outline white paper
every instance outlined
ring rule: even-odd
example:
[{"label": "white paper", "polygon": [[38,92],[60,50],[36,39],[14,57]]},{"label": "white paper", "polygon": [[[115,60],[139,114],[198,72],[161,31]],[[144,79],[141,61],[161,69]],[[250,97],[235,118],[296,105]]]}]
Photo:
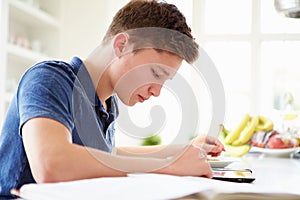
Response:
[{"label": "white paper", "polygon": [[22,198],[30,200],[67,200],[100,199],[128,199],[133,200],[137,199],[139,200],[143,199],[147,200],[164,199],[172,199],[181,197],[201,191],[209,189],[208,186],[200,184],[198,180],[186,179],[181,177],[166,175],[150,174],[142,175],[132,175],[128,177],[110,178],[101,178],[52,184],[29,184],[22,187],[20,191]]},{"label": "white paper", "polygon": [[184,177],[168,175],[154,174],[131,174],[127,177],[109,178],[101,178],[59,183],[43,184],[32,184],[24,185],[20,190],[21,197],[30,200],[66,200],[99,199],[116,199],[145,200],[174,199],[197,193],[201,193],[209,199],[213,199],[214,196],[221,193],[226,194],[243,193],[247,194],[251,193],[262,194],[300,194],[296,187],[292,188],[288,191],[284,189],[268,187],[263,187],[259,185],[244,183],[237,183],[213,180],[211,179],[196,177]]}]

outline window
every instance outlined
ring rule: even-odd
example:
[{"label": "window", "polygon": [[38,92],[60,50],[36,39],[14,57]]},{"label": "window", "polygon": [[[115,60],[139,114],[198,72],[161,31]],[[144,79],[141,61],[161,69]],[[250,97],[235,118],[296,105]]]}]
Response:
[{"label": "window", "polygon": [[212,58],[221,77],[225,91],[226,106],[225,111],[226,111],[225,116],[228,122],[232,121],[236,117],[234,116],[239,116],[244,113],[248,113],[251,108],[250,100],[252,75],[251,68],[251,45],[249,41],[209,41],[205,43],[205,49],[209,56]]},{"label": "window", "polygon": [[[282,108],[282,97],[286,92],[290,92],[294,96],[295,102],[295,109],[300,109],[300,69],[298,55],[300,51],[300,19],[292,19],[281,16],[276,12],[273,0],[192,0],[167,0],[167,2],[175,4],[183,12],[187,19],[188,23],[192,27],[193,33],[200,44],[213,60],[222,79],[225,90],[226,99],[225,120],[224,122],[229,129],[237,124],[244,113],[269,115],[273,110]],[[133,121],[145,127],[151,124],[150,115],[150,108],[160,103],[164,104],[165,113],[171,114],[165,117],[169,120],[165,124],[162,134],[163,142],[168,143],[175,136],[172,134],[178,131],[178,124],[181,120],[181,111],[178,107],[176,99],[170,99],[168,91],[162,90],[159,100],[145,103],[143,108],[133,108],[129,111]],[[194,80],[193,73],[186,63],[179,71],[182,75],[191,79],[193,84],[199,86],[202,90],[196,89],[200,100],[199,132],[207,132],[210,125],[211,113],[211,103],[209,94],[203,80]],[[124,137],[122,140],[132,144],[138,144],[138,142]],[[144,110],[144,113],[136,113],[140,110]]]},{"label": "window", "polygon": [[224,1],[216,0],[201,0],[199,1],[194,1],[194,29],[196,26],[197,37],[214,62],[222,78],[225,89],[226,97],[226,105],[225,122],[231,126],[238,123],[242,114],[247,113],[254,114],[270,114],[274,109],[282,109],[282,97],[287,91],[293,95],[295,103],[295,109],[300,109],[300,73],[299,58],[297,61],[297,55],[300,51],[300,19],[285,18],[276,12],[273,0],[265,0],[261,1],[257,0],[228,0]]},{"label": "window", "polygon": [[300,41],[266,41],[262,43],[262,58],[261,65],[264,71],[263,72],[267,81],[265,84],[266,94],[266,100],[272,103],[273,108],[280,110],[284,108],[284,103],[285,103],[283,98],[285,94],[290,93],[294,96],[294,109],[300,110],[300,73],[299,58],[298,58],[300,50]]},{"label": "window", "polygon": [[206,33],[211,34],[243,34],[251,32],[251,0],[228,0],[224,1],[216,0],[205,1],[205,29]]}]

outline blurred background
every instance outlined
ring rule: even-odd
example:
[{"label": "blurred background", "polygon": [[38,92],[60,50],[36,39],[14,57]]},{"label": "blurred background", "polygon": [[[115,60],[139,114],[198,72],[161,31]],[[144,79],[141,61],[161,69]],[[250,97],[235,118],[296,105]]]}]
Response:
[{"label": "blurred background", "polygon": [[[249,113],[253,115],[261,114],[271,116],[286,109],[296,112],[300,109],[300,64],[298,55],[300,51],[300,19],[287,17],[277,11],[274,5],[274,0],[167,0],[168,3],[174,3],[184,13],[197,41],[213,60],[223,82],[226,100],[225,117],[223,122],[230,128],[236,124],[244,113]],[[74,56],[78,56],[83,59],[95,48],[99,45],[114,15],[128,0],[38,0],[1,0],[0,5],[0,71],[0,114],[1,124],[20,78],[25,71],[35,63],[47,59],[56,59],[68,61]],[[152,105],[161,105],[164,109],[167,119],[161,132],[163,143],[170,143],[180,127],[181,117],[180,103],[169,90],[164,89],[159,98],[153,98],[148,102],[129,109],[131,120],[141,128],[148,126],[151,122],[150,112]],[[192,86],[196,88],[199,100],[199,121],[197,133],[207,133],[212,118],[210,94],[204,81],[194,76],[190,66],[186,62],[180,70],[180,74],[190,80]],[[139,138],[130,136],[117,126],[117,144],[140,144]],[[151,129],[148,134],[153,134]]]}]

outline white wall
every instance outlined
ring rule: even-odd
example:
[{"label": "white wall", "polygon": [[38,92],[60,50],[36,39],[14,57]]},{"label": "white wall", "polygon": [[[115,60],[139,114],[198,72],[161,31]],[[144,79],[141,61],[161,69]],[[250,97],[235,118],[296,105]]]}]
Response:
[{"label": "white wall", "polygon": [[62,0],[62,11],[61,20],[62,24],[61,39],[61,51],[62,59],[70,60],[74,55],[84,58],[97,46],[99,45],[111,21],[113,16],[119,8],[120,8],[128,1],[122,0],[75,0]]}]

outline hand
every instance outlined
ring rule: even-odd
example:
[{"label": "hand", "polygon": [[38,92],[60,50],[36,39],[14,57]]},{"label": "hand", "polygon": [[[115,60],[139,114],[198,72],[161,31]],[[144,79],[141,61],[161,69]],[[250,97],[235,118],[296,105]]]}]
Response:
[{"label": "hand", "polygon": [[182,176],[201,176],[209,178],[212,178],[212,171],[210,165],[207,160],[206,156],[203,156],[203,150],[198,151],[200,149],[190,144],[185,149],[182,153],[175,156],[173,158],[170,165],[162,170],[162,173],[164,173]]},{"label": "hand", "polygon": [[192,145],[197,148],[206,152],[206,154],[213,156],[219,156],[223,150],[224,152],[225,150],[224,145],[216,138],[209,136],[199,135],[201,136],[199,136],[192,140]]}]

